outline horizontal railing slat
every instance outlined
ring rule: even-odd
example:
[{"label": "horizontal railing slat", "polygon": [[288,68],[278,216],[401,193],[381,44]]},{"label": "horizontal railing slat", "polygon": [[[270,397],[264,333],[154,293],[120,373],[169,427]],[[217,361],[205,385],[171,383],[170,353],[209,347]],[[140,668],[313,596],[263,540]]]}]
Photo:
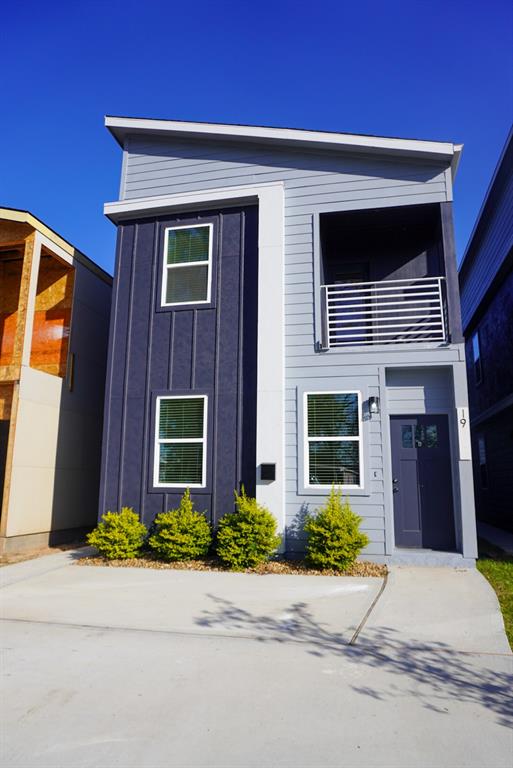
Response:
[{"label": "horizontal railing slat", "polygon": [[442,286],[443,277],[432,277],[385,281],[321,286],[325,297],[324,314],[325,343],[328,347],[360,344],[401,343],[418,340],[429,341],[446,341],[446,334]]}]

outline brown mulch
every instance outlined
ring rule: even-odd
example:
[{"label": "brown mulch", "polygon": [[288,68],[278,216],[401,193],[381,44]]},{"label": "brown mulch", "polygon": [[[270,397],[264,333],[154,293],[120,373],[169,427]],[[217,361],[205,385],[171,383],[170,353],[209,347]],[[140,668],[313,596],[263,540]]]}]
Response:
[{"label": "brown mulch", "polygon": [[[386,566],[366,561],[358,561],[351,568],[344,572],[333,570],[317,570],[309,567],[302,561],[292,561],[278,560],[265,563],[255,568],[247,569],[243,572],[263,575],[270,574],[324,576],[384,577],[387,572]],[[229,571],[215,558],[208,558],[192,561],[166,562],[156,559],[152,554],[143,554],[141,557],[121,560],[109,560],[101,556],[93,557],[84,557],[77,560],[76,564],[82,566],[93,566],[126,567],[199,571]]]}]

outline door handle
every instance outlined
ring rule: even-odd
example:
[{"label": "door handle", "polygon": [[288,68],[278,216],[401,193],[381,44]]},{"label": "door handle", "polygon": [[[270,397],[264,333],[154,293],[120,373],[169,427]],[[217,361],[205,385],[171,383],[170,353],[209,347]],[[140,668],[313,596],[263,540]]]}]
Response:
[{"label": "door handle", "polygon": [[393,478],[393,493],[397,493],[399,490],[399,488],[397,486],[397,485],[399,481],[397,478]]}]

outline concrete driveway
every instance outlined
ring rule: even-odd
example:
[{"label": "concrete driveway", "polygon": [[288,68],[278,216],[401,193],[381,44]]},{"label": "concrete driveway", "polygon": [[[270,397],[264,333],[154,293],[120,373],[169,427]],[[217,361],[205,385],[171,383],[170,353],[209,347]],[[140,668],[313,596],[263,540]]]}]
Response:
[{"label": "concrete driveway", "polygon": [[2,592],[2,766],[72,768],[85,766],[137,768],[268,766],[383,766],[512,767],[513,664],[494,593],[478,572],[469,570],[394,568],[385,586],[381,579],[256,575],[159,570],[76,567],[71,553],[63,553],[0,569]]}]

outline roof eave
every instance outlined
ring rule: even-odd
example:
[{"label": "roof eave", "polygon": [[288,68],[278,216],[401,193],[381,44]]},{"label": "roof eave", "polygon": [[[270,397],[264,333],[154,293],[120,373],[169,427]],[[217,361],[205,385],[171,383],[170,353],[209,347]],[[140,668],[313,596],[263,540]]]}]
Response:
[{"label": "roof eave", "polygon": [[75,259],[100,277],[105,282],[111,285],[113,281],[113,277],[95,262],[28,210],[11,208],[4,206],[0,206],[0,220],[11,221],[25,224],[44,235],[51,241],[64,250],[71,258]]},{"label": "roof eave", "polygon": [[165,137],[185,138],[233,141],[232,140],[265,143],[338,151],[349,151],[368,154],[373,153],[410,156],[428,160],[441,161],[451,165],[454,177],[462,146],[446,142],[440,142],[411,139],[405,139],[280,128],[189,122],[105,116],[105,125],[123,149],[127,135],[150,134]]}]

